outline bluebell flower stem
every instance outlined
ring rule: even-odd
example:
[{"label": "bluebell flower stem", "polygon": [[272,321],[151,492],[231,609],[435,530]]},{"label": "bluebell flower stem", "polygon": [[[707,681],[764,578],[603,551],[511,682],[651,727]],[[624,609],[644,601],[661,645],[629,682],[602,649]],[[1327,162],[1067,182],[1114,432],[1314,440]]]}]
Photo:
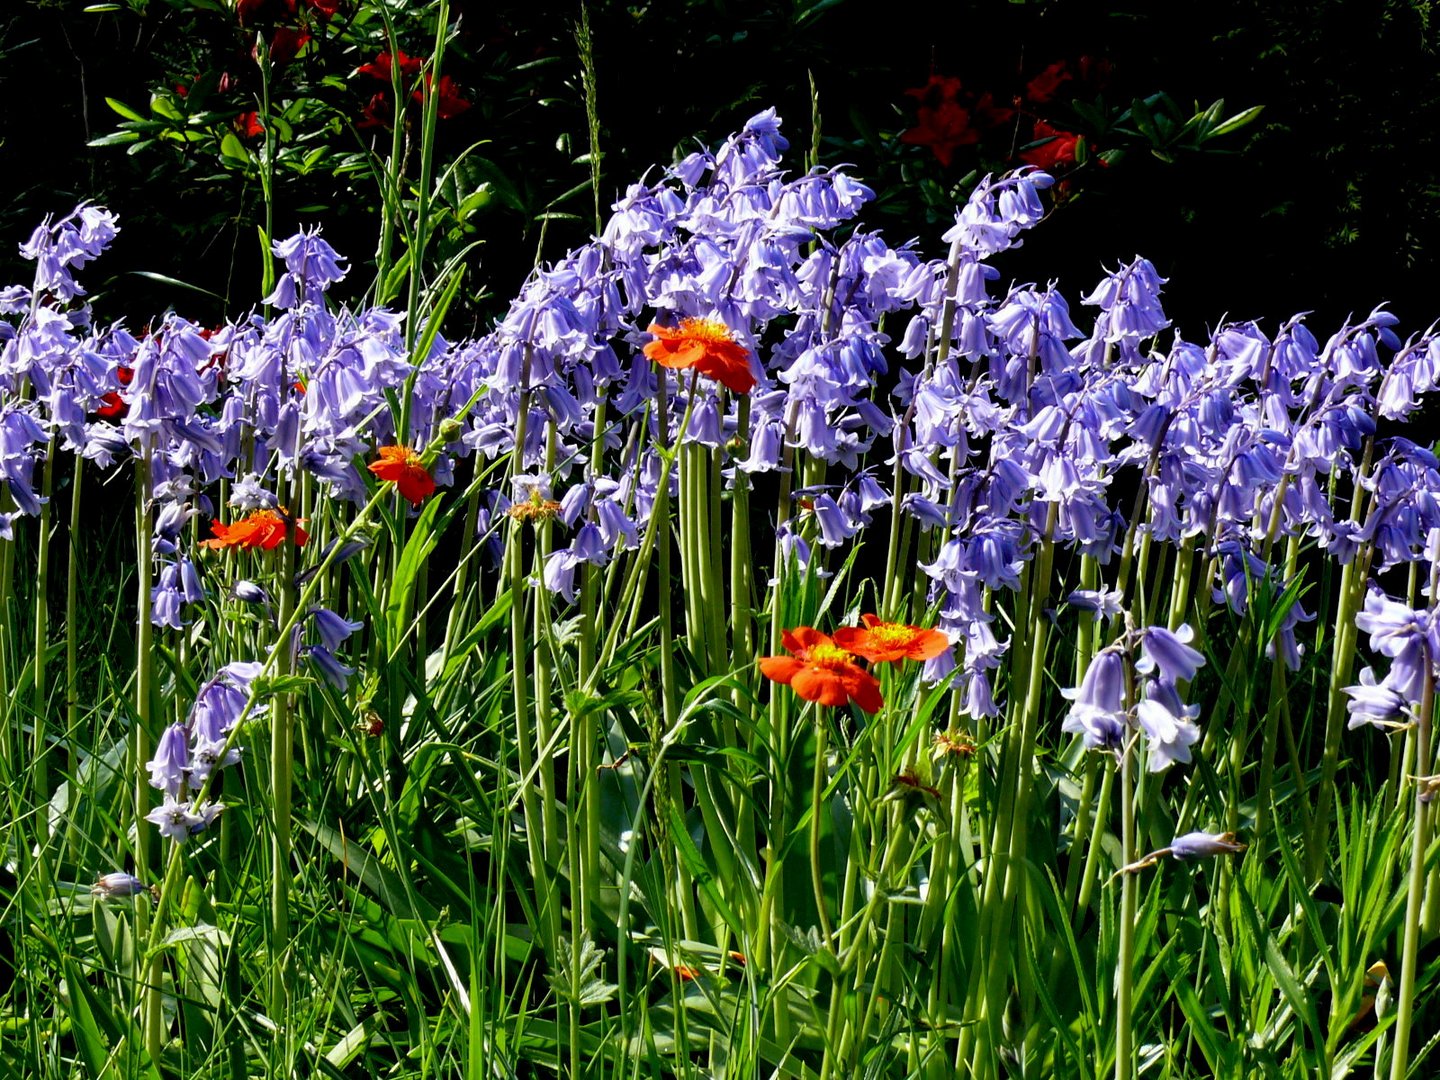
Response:
[{"label": "bluebell flower stem", "polygon": [[1359,639],[1354,617],[1362,609],[1372,547],[1363,543],[1352,559],[1342,567],[1335,617],[1326,722],[1320,777],[1316,785],[1316,802],[1311,831],[1306,837],[1306,869],[1311,882],[1318,881],[1324,872],[1329,842],[1330,817],[1334,798],[1334,780],[1339,767],[1342,736],[1347,727],[1348,717],[1344,687],[1350,684]]},{"label": "bluebell flower stem", "polygon": [[[1134,936],[1137,904],[1137,879],[1134,873],[1126,872],[1121,875],[1122,894],[1118,929],[1119,933],[1116,1014],[1115,1080],[1130,1080],[1134,1076],[1133,1019]],[[1121,866],[1128,866],[1136,860],[1135,825],[1135,802],[1132,778],[1132,765],[1135,748],[1131,745],[1124,749],[1120,766],[1122,833]]]},{"label": "bluebell flower stem", "polygon": [[78,731],[80,712],[79,689],[79,571],[80,561],[79,540],[82,524],[83,494],[83,458],[76,454],[73,467],[67,558],[65,620],[66,628],[66,704],[67,730],[72,733]]},{"label": "bluebell flower stem", "polygon": [[[1398,994],[1390,1080],[1405,1080],[1409,1069],[1409,1045],[1414,1014],[1418,953],[1423,935],[1422,911],[1426,881],[1426,855],[1429,844],[1431,805],[1425,797],[1426,786],[1416,783],[1414,793],[1411,856],[1404,927],[1400,976],[1396,989]],[[1414,775],[1427,777],[1430,773],[1432,725],[1435,701],[1435,679],[1433,662],[1425,666],[1424,689],[1414,733],[1416,750]]]},{"label": "bluebell flower stem", "polygon": [[[291,867],[294,729],[290,693],[276,694],[270,708],[270,794],[274,818],[271,842],[270,950],[271,980],[268,1004],[274,1018],[286,1016],[289,993],[290,945],[289,895],[292,882]],[[283,541],[276,552],[279,593],[277,619],[282,628],[294,622],[297,616],[295,580],[297,547],[294,524],[287,524]],[[275,675],[282,679],[293,672],[293,658],[289,634],[282,636],[275,645]]]},{"label": "bluebell flower stem", "polygon": [[[50,500],[53,488],[55,458],[58,448],[58,439],[52,435],[47,450],[42,476],[42,501],[38,517],[38,537],[34,605],[34,630],[32,706],[32,778],[36,805],[43,807],[49,802],[48,762],[47,697],[50,683],[46,675],[49,632],[49,578],[52,529]],[[48,835],[49,815],[43,812],[36,822],[36,832],[42,840]]]}]

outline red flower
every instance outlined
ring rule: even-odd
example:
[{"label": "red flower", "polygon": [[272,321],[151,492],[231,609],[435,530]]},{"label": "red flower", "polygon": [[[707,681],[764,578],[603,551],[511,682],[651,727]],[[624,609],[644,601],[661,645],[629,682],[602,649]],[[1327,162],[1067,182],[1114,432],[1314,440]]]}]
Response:
[{"label": "red flower", "polygon": [[[472,103],[461,95],[450,76],[442,75],[439,81],[437,93],[438,97],[437,116],[441,119],[449,119],[459,115],[470,108]],[[416,89],[412,96],[415,101],[423,104],[424,92],[420,89]],[[432,84],[428,72],[425,78],[426,89]]]},{"label": "red flower", "polygon": [[684,318],[676,328],[653,323],[647,329],[656,339],[645,346],[643,352],[646,357],[662,366],[674,369],[696,368],[700,373],[719,382],[737,394],[747,394],[757,383],[750,365],[749,352],[737,342],[728,327],[716,318]]},{"label": "red flower", "polygon": [[907,89],[905,93],[920,100],[916,126],[904,132],[900,137],[904,143],[929,147],[943,166],[949,166],[958,147],[977,143],[981,134],[971,123],[971,112],[960,104],[961,83],[957,78],[931,75],[925,87]]},{"label": "red flower", "polygon": [[383,51],[377,54],[375,60],[358,68],[357,73],[366,74],[389,85],[393,80],[393,61],[398,58],[402,76],[402,82],[413,80],[419,73],[423,64],[423,58],[412,57],[398,49],[393,57],[390,51]]},{"label": "red flower", "polygon": [[272,36],[269,49],[272,64],[283,65],[293,60],[312,38],[308,33],[289,27],[278,27]]},{"label": "red flower", "polygon": [[296,11],[296,0],[237,0],[236,11],[239,24],[245,26],[258,19],[276,19],[294,15]]},{"label": "red flower", "polygon": [[120,415],[125,412],[127,406],[122,400],[117,392],[110,392],[103,395],[102,403],[95,411],[95,415],[104,418],[112,418]]},{"label": "red flower", "polygon": [[[212,549],[240,548],[270,550],[277,548],[286,538],[287,523],[293,522],[284,511],[272,510],[260,510],[228,526],[217,520],[212,522],[211,528],[214,538],[200,542],[202,547]],[[308,541],[308,534],[298,523],[294,523],[296,547],[302,546]]]},{"label": "red flower", "polygon": [[258,113],[253,110],[238,115],[233,122],[235,129],[243,138],[253,138],[263,136],[265,132],[265,128],[258,118]]},{"label": "red flower", "polygon": [[421,456],[418,452],[408,447],[393,445],[379,448],[379,459],[367,467],[382,482],[394,482],[401,496],[415,507],[434,492],[436,485],[428,470],[423,466]]},{"label": "red flower", "polygon": [[1077,147],[1080,136],[1074,133],[1054,128],[1043,120],[1036,120],[1034,130],[1034,140],[1048,140],[1020,153],[1019,158],[1027,163],[1046,170],[1075,162]]},{"label": "red flower", "polygon": [[861,616],[865,627],[845,627],[836,631],[834,638],[837,645],[872,662],[899,662],[905,659],[920,661],[928,660],[943,653],[950,645],[948,637],[941,631],[904,624],[886,622],[871,613]]},{"label": "red flower", "polygon": [[804,626],[782,632],[782,643],[792,655],[767,657],[760,659],[760,671],[769,679],[792,687],[802,699],[828,706],[843,706],[851,700],[869,715],[878,712],[883,705],[878,680],[854,663],[855,657],[826,635],[813,628]]},{"label": "red flower", "polygon": [[388,95],[383,91],[379,91],[372,96],[362,109],[361,119],[356,126],[361,129],[382,127],[388,129],[392,127],[393,119],[393,109]]},{"label": "red flower", "polygon": [[1047,67],[1028,82],[1026,86],[1026,99],[1035,104],[1046,104],[1053,100],[1064,82],[1074,79],[1064,61],[1058,61]]},{"label": "red flower", "polygon": [[307,6],[321,18],[327,20],[335,16],[339,11],[341,4],[341,0],[306,0]]},{"label": "red flower", "polygon": [[995,106],[992,94],[988,92],[976,98],[972,95],[962,95],[962,83],[956,78],[931,74],[926,86],[905,90],[907,94],[920,100],[916,126],[901,134],[901,141],[908,144],[928,146],[943,165],[948,167],[958,147],[977,144],[983,131],[1007,122],[1015,115],[1013,109]]}]

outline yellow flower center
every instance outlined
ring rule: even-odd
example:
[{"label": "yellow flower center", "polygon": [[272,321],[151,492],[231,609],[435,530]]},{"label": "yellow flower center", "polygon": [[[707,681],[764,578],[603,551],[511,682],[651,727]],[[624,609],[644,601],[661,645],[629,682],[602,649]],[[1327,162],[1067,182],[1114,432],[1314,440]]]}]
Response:
[{"label": "yellow flower center", "polygon": [[910,642],[915,632],[907,625],[881,622],[869,628],[870,634],[879,642],[889,646],[903,645]]},{"label": "yellow flower center", "polygon": [[854,658],[852,654],[834,644],[822,643],[811,647],[808,654],[809,662],[818,666],[830,669],[835,669],[854,663]]},{"label": "yellow flower center", "polygon": [[708,318],[689,317],[681,320],[679,327],[681,334],[686,338],[709,344],[732,344],[735,339],[728,326],[718,319]]}]

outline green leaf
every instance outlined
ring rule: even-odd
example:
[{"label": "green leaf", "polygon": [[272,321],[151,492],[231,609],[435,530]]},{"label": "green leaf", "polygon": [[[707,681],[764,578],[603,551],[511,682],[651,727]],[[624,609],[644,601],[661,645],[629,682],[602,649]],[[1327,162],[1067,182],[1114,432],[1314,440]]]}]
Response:
[{"label": "green leaf", "polygon": [[148,122],[148,118],[142,115],[130,107],[114,98],[106,97],[105,102],[113,111],[126,119],[143,123]]},{"label": "green leaf", "polygon": [[219,300],[225,300],[219,294],[182,280],[152,271],[130,271],[130,274],[170,286],[192,291]]},{"label": "green leaf", "polygon": [[222,156],[247,166],[254,164],[254,157],[244,146],[238,136],[233,132],[229,132],[221,139],[220,152]]},{"label": "green leaf", "polygon": [[1157,148],[1163,145],[1164,141],[1158,128],[1148,103],[1137,98],[1133,100],[1130,115],[1140,132]]},{"label": "green leaf", "polygon": [[1207,137],[1211,138],[1233,132],[1253,122],[1263,110],[1265,106],[1253,106],[1239,113],[1220,123],[1210,131]]},{"label": "green leaf", "polygon": [[136,132],[127,130],[114,132],[88,141],[86,146],[94,148],[132,143],[140,139],[140,135]]},{"label": "green leaf", "polygon": [[403,641],[420,570],[437,545],[439,537],[435,530],[435,523],[443,502],[440,498],[430,498],[415,522],[396,569],[386,610],[387,642],[388,651],[393,655]]}]

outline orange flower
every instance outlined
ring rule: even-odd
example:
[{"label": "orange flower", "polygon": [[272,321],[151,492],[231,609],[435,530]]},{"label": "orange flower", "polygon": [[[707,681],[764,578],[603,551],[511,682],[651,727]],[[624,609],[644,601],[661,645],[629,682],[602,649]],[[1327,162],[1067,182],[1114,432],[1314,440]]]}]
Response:
[{"label": "orange flower", "polygon": [[[283,510],[261,510],[252,513],[239,521],[226,525],[218,520],[212,522],[211,528],[214,538],[202,541],[200,546],[212,549],[239,548],[273,550],[283,542],[286,536],[287,522],[293,521]],[[308,534],[299,524],[295,523],[295,546],[302,546],[308,541]]]},{"label": "orange flower", "polygon": [[434,492],[436,485],[428,470],[421,464],[421,455],[411,448],[394,445],[379,448],[379,459],[367,467],[381,481],[395,483],[400,495],[414,506],[418,506],[424,499]]},{"label": "orange flower", "polygon": [[869,714],[877,713],[883,704],[877,679],[854,663],[855,657],[826,635],[813,628],[804,626],[782,632],[782,642],[792,655],[768,657],[760,659],[760,670],[769,679],[792,687],[801,698],[827,706],[843,706],[851,700]]},{"label": "orange flower", "polygon": [[683,369],[694,367],[702,374],[721,383],[735,393],[746,394],[754,387],[756,380],[751,369],[748,351],[736,341],[728,327],[718,319],[700,318],[684,318],[676,328],[653,323],[647,329],[656,339],[645,346],[643,352],[646,357],[668,368]]},{"label": "orange flower", "polygon": [[902,624],[885,622],[873,614],[862,615],[863,627],[848,627],[837,630],[834,637],[837,645],[872,662],[899,662],[905,659],[924,661],[940,655],[949,647],[950,641],[941,631]]}]

